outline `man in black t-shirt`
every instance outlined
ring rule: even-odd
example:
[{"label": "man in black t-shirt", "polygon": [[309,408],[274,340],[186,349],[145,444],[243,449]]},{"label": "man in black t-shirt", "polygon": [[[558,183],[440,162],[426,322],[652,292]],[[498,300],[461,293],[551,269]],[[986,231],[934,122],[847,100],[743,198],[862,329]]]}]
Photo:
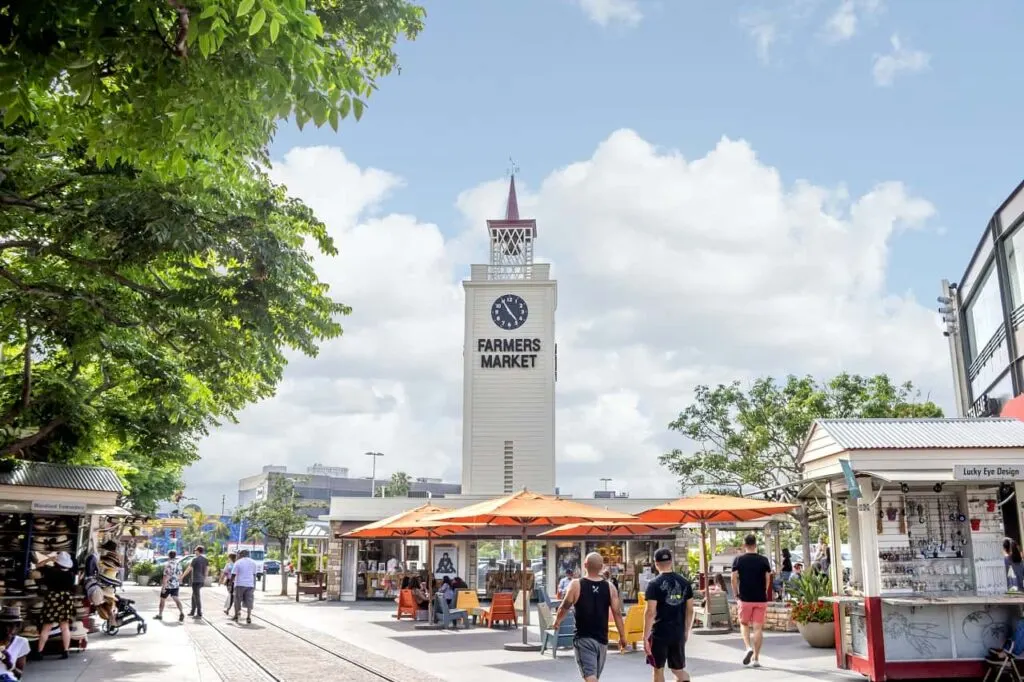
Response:
[{"label": "man in black t-shirt", "polygon": [[751,533],[744,538],[744,552],[733,560],[731,579],[733,591],[737,599],[741,633],[746,650],[742,664],[760,668],[759,656],[763,642],[763,628],[772,587],[772,569],[769,560],[757,552],[757,537]]},{"label": "man in black t-shirt", "polygon": [[644,631],[644,644],[648,662],[653,668],[653,682],[665,682],[664,669],[666,663],[678,682],[688,681],[690,677],[685,670],[685,644],[691,633],[694,617],[693,591],[689,582],[673,571],[671,551],[663,547],[655,552],[655,565],[659,575],[649,582],[645,591],[646,603]]}]

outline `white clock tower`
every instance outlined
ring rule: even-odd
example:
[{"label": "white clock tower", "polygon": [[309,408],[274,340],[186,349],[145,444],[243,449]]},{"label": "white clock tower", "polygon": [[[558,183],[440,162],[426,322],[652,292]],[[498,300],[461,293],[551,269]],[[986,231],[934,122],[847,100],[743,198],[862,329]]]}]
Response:
[{"label": "white clock tower", "polygon": [[490,263],[471,265],[471,278],[463,282],[466,295],[465,319],[462,490],[469,494],[500,494],[525,488],[542,493],[555,492],[555,386],[557,362],[554,332],[558,284],[550,278],[550,265],[534,263],[534,243],[538,235],[535,219],[520,219],[513,172],[510,183],[504,220],[487,220],[490,245]]}]

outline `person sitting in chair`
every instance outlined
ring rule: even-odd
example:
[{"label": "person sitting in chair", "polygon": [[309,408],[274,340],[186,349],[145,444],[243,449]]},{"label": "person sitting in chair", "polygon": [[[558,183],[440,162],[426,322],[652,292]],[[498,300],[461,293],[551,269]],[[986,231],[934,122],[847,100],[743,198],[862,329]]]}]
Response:
[{"label": "person sitting in chair", "polygon": [[1008,657],[1015,657],[1019,658],[1024,657],[1024,616],[1017,619],[1012,636],[1007,641],[1002,649],[990,649],[986,660],[1000,662]]}]

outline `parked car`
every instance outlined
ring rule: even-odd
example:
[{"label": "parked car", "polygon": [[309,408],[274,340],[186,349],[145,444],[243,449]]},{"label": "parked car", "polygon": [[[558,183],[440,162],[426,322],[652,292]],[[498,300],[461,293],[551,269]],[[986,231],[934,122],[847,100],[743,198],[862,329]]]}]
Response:
[{"label": "parked car", "polygon": [[263,567],[265,575],[279,575],[281,572],[281,562],[277,560],[270,559],[263,562]]}]

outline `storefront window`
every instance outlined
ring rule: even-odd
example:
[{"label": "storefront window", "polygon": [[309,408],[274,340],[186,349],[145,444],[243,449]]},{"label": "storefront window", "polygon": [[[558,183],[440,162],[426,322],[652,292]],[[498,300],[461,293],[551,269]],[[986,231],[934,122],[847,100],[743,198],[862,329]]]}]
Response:
[{"label": "storefront window", "polygon": [[1007,267],[1012,305],[1014,310],[1024,304],[1024,229],[1019,228],[1010,235],[1005,244]]},{"label": "storefront window", "polygon": [[973,361],[991,339],[1003,322],[1003,314],[1000,295],[1000,290],[995,268],[989,268],[966,310],[969,347],[969,361]]}]

